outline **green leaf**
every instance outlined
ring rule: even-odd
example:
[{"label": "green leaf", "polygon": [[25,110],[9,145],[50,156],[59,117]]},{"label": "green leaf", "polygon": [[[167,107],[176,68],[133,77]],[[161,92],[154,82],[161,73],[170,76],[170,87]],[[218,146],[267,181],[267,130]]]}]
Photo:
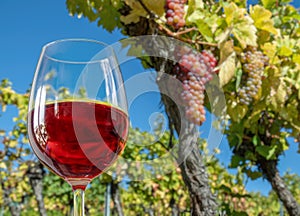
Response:
[{"label": "green leaf", "polygon": [[211,27],[207,24],[206,19],[207,16],[201,11],[199,10],[195,10],[187,19],[187,23],[192,23],[196,24],[199,31],[202,35],[208,42],[212,42],[213,33],[212,32]]},{"label": "green leaf", "polygon": [[255,25],[257,29],[263,30],[274,34],[277,35],[278,33],[277,29],[274,26],[273,20],[271,19],[272,15],[271,11],[270,11],[259,5],[255,5],[253,8],[251,5],[250,9],[250,13],[251,17],[254,21],[254,25]]},{"label": "green leaf", "polygon": [[233,155],[231,158],[231,161],[229,167],[232,168],[236,168],[240,166],[244,163],[245,160],[246,159],[237,155]]},{"label": "green leaf", "polygon": [[252,139],[252,142],[254,145],[255,146],[259,145],[261,141],[260,140],[259,136],[255,135]]},{"label": "green leaf", "polygon": [[273,159],[275,156],[276,151],[277,147],[278,146],[257,146],[256,148],[256,152],[267,159],[268,160]]},{"label": "green leaf", "polygon": [[253,171],[249,169],[247,169],[246,172],[247,176],[250,177],[251,180],[255,180],[261,177],[262,177],[262,173],[258,171]]},{"label": "green leaf", "polygon": [[99,12],[101,17],[98,22],[98,26],[102,26],[105,29],[110,32],[112,32],[115,28],[120,26],[120,16],[119,12],[112,7],[111,6],[107,6],[112,9],[109,10],[105,8]]},{"label": "green leaf", "polygon": [[233,193],[232,192],[231,188],[223,184],[219,187],[219,190],[221,190],[226,193],[229,194]]},{"label": "green leaf", "polygon": [[230,115],[231,119],[235,122],[239,122],[244,118],[247,113],[248,109],[248,106],[244,105],[238,104],[235,102],[229,105],[227,110],[229,115]]},{"label": "green leaf", "polygon": [[235,85],[236,90],[238,90],[241,82],[242,80],[243,71],[242,68],[238,68],[235,73],[236,75],[236,87]]},{"label": "green leaf", "polygon": [[261,0],[262,3],[265,8],[270,9],[271,8],[276,4],[277,0]]},{"label": "green leaf", "polygon": [[[204,4],[202,0],[189,0],[188,3],[188,7],[187,14],[186,16],[188,17],[196,11],[200,9],[203,9],[204,8]],[[163,0],[162,2],[164,2]]]}]

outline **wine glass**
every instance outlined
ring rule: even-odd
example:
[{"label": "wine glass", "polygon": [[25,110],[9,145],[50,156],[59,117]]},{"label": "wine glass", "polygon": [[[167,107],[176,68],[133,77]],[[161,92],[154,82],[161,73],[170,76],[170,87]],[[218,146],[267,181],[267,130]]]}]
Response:
[{"label": "wine glass", "polygon": [[54,173],[62,178],[71,185],[74,193],[74,204],[73,211],[75,216],[84,216],[84,191],[91,180],[102,173],[111,166],[124,149],[128,131],[128,125],[127,104],[123,81],[113,49],[105,44],[94,40],[82,39],[65,39],[52,42],[43,47],[34,77],[30,96],[28,116],[28,135],[31,146],[38,159]]}]

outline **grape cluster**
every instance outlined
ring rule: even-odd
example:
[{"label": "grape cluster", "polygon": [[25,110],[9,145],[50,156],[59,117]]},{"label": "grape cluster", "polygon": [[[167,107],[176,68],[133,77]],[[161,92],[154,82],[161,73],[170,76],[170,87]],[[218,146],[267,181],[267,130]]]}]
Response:
[{"label": "grape cluster", "polygon": [[176,29],[178,29],[184,26],[185,26],[185,18],[184,20],[185,13],[184,6],[186,2],[186,0],[166,0],[166,5],[165,5],[167,24],[174,27]]},{"label": "grape cluster", "polygon": [[244,74],[242,78],[242,86],[239,90],[238,94],[240,103],[244,104],[245,105],[249,105],[257,95],[262,84],[262,78],[264,69],[267,64],[268,60],[268,58],[260,51],[256,49],[258,48],[252,47],[248,47],[246,51],[241,55],[241,60]]},{"label": "grape cluster", "polygon": [[178,79],[182,82],[182,90],[181,97],[184,105],[187,118],[192,122],[200,126],[205,120],[205,111],[204,107],[205,91],[205,84],[211,80],[213,76],[214,70],[217,64],[217,61],[213,55],[213,54],[205,50],[200,53],[193,51],[190,49],[182,48],[177,54],[181,55],[178,64],[174,68],[174,73]]}]

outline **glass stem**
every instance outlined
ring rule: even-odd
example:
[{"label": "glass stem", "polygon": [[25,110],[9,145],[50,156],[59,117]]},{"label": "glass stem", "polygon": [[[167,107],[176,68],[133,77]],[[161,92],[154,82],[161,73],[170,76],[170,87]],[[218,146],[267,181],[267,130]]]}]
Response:
[{"label": "glass stem", "polygon": [[76,189],[73,191],[74,197],[74,205],[73,214],[74,212],[73,216],[82,216],[86,215],[84,213],[84,190],[80,189]]}]

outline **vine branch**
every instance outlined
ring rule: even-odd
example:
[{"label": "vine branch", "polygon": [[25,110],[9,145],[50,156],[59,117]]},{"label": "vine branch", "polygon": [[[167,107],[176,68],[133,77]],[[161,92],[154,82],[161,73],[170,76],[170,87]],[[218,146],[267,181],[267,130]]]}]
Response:
[{"label": "vine branch", "polygon": [[167,28],[163,25],[158,23],[158,29],[163,32],[167,34],[167,35],[184,42],[191,44],[195,44],[206,45],[214,47],[215,47],[219,46],[215,43],[211,43],[198,40],[193,40],[186,38],[181,37],[182,34],[185,34],[192,31],[197,30],[197,28],[193,27],[180,32],[173,32],[169,29]]}]

